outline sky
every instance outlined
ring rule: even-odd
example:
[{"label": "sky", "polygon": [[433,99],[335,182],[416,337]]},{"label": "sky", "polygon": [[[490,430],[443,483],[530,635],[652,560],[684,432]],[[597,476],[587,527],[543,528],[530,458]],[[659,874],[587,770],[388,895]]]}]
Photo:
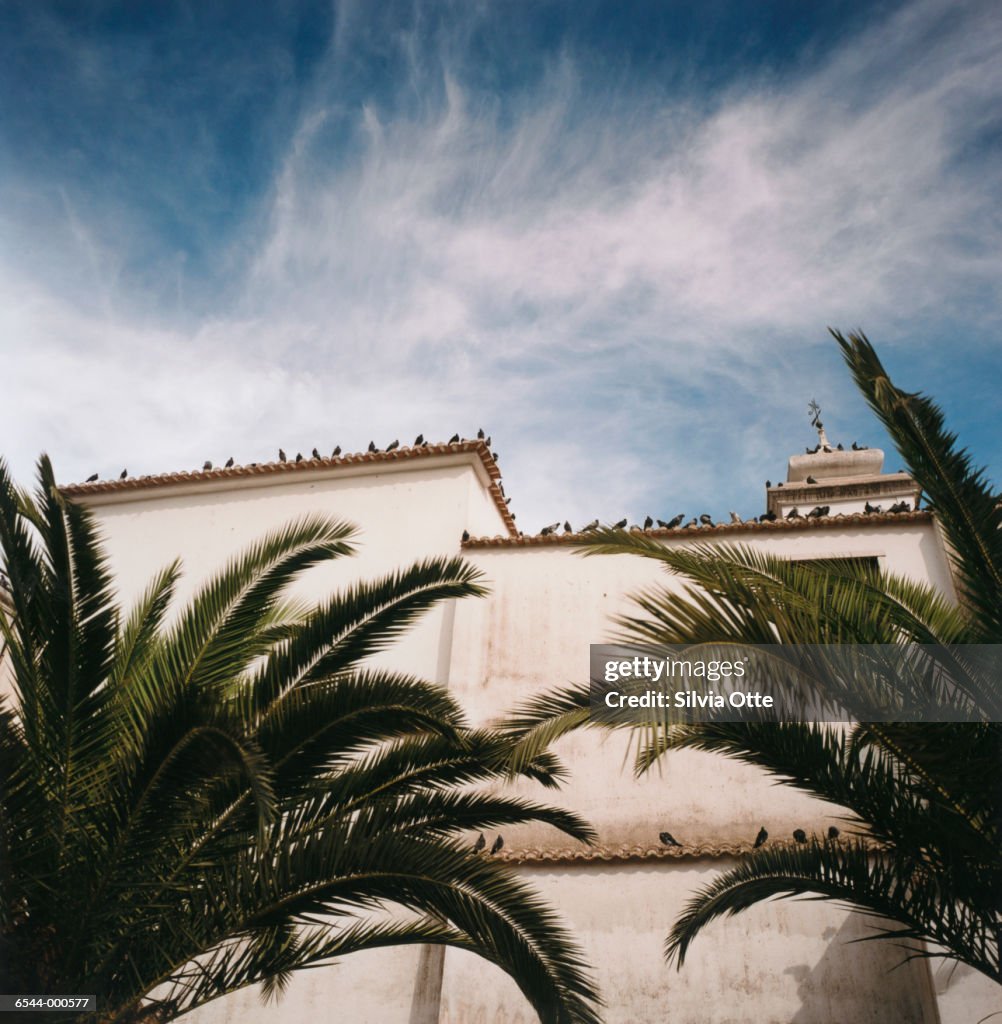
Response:
[{"label": "sky", "polygon": [[554,520],[763,512],[765,478],[784,479],[787,458],[815,442],[807,407],[816,398],[831,440],[888,448],[886,471],[902,464],[851,383],[827,328],[866,331],[898,386],[931,394],[997,487],[1002,456],[1002,291],[1002,10],[993,0],[888,2],[556,0],[156,2],[0,2],[0,453],[26,485],[39,452],[48,451],[63,482],[200,468],[204,460],[266,461],[285,451],[364,450],[369,443],[490,433],[520,527],[529,533]]}]

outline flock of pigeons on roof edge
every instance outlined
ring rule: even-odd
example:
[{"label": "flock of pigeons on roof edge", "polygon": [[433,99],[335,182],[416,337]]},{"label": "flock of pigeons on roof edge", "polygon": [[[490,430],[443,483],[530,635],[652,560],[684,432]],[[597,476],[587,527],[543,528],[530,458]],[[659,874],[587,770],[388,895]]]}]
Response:
[{"label": "flock of pigeons on roof edge", "polygon": [[[663,831],[658,834],[661,844],[668,847],[683,848],[684,844],[680,842],[668,831]],[[766,843],[769,837],[769,833],[763,825],[759,831],[753,843],[753,849],[758,849]],[[501,834],[498,834],[488,852],[490,856],[498,854],[504,846],[504,840]],[[473,852],[482,853],[486,848],[487,843],[485,834],[481,832],[473,845]],[[797,844],[805,844],[809,841],[805,830],[798,828],[793,831],[792,838]],[[827,829],[827,839],[832,842],[838,839],[841,831],[833,825]]]},{"label": "flock of pigeons on roof edge", "polygon": [[[655,528],[677,530],[718,526],[709,514],[704,513],[685,522],[686,515],[682,513],[667,521],[647,516],[642,525],[628,526],[628,518],[612,524],[612,529],[626,529],[645,532]],[[817,519],[830,515],[830,505],[819,505],[802,515],[797,507],[791,508],[783,517],[790,520],[800,518]],[[278,450],[279,463],[323,460],[324,456],[314,447],[309,458],[298,452],[291,461],[283,449]],[[585,533],[598,530],[602,524],[596,519],[577,530],[566,520],[562,525],[564,534]],[[371,440],[366,451],[371,454],[396,451],[401,445],[396,438],[383,449],[378,448]],[[806,454],[816,454],[823,449],[827,453],[845,450],[840,442],[835,448],[820,444],[813,448],[806,448]],[[562,526],[559,520],[542,528],[538,536],[558,535]],[[910,502],[902,501],[891,506],[887,511],[894,514],[911,511]],[[749,522],[772,522],[778,519],[777,513],[770,510]],[[880,514],[884,512],[883,506],[867,503],[864,508],[864,514]],[[489,448],[492,440],[481,427],[475,437]],[[422,434],[418,434],[411,447],[423,448],[429,445]],[[456,433],[447,441],[448,445],[464,443],[469,440]],[[731,524],[739,524],[744,521],[735,511],[729,513]],[[336,460],[343,452],[339,444],[333,449],[330,458]],[[854,441],[851,447],[852,451],[865,451],[869,448]],[[235,460],[231,455],[221,468],[228,469],[235,467]],[[216,468],[209,459],[201,466],[204,473]],[[497,482],[506,506],[510,504],[511,498],[504,495],[503,483]],[[86,484],[98,482],[100,474],[94,473],[86,479]],[[810,474],[805,481],[808,485],[819,484]],[[119,476],[120,481],[128,478],[128,470],[124,468]],[[462,537],[463,542],[471,540],[469,532],[464,530]],[[498,453],[491,451],[494,462],[499,461]],[[766,480],[766,489],[773,487],[771,480]],[[253,462],[246,465],[252,469],[260,464]],[[515,520],[515,513],[509,512],[510,517]],[[775,486],[784,487],[782,481]]]},{"label": "flock of pigeons on roof edge", "polygon": [[[668,831],[662,831],[659,835],[660,842],[665,846],[682,848],[684,844],[680,842]],[[759,831],[753,843],[753,849],[757,849],[764,845],[769,837],[769,833],[763,825]],[[805,830],[798,828],[793,831],[792,838],[797,844],[805,844],[809,841]],[[827,831],[827,839],[832,842],[840,837],[840,830],[832,824]]]}]

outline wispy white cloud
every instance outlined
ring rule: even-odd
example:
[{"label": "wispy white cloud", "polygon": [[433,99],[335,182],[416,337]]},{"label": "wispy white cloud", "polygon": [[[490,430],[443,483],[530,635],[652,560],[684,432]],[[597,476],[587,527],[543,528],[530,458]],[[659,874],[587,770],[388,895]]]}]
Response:
[{"label": "wispy white cloud", "polygon": [[[712,105],[650,92],[609,93],[599,105],[591,70],[562,53],[536,87],[505,102],[469,88],[442,45],[432,61],[412,35],[409,90],[438,100],[410,104],[405,114],[373,100],[349,117],[338,103],[334,60],[344,56],[350,18],[333,37],[330,78],[322,77],[277,172],[264,209],[220,260],[247,269],[210,320],[172,322],[143,310],[142,295],[123,295],[114,257],[95,248],[82,211],[67,209],[38,236],[67,240],[71,250],[46,274],[23,279],[10,253],[0,265],[5,358],[18,386],[3,413],[7,448],[23,463],[45,442],[73,476],[105,458],[153,471],[212,457],[266,458],[277,446],[365,445],[370,438],[492,429],[520,519],[528,528],[555,518],[678,510],[698,498],[754,512],[762,483],[803,440],[791,427],[811,393],[845,396],[843,380],[818,382],[818,367],[832,368],[823,325],[856,326],[899,345],[937,321],[961,323],[974,335],[999,319],[1000,191],[988,137],[1002,91],[1002,23],[988,5],[920,2],[904,9],[794,78],[745,77]],[[83,309],[61,298],[62,276],[83,259],[101,300]],[[353,145],[344,146],[346,116]]]}]

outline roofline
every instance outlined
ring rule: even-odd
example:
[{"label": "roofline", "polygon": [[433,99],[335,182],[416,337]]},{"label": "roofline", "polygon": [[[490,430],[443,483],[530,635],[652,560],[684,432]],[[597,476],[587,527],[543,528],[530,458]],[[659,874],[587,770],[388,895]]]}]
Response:
[{"label": "roofline", "polygon": [[[650,538],[701,539],[725,535],[763,532],[835,529],[858,525],[885,526],[904,523],[931,522],[934,516],[927,509],[908,512],[868,514],[864,513],[842,514],[810,519],[803,517],[762,522],[754,520],[740,523],[723,523],[695,528],[680,527],[675,529],[655,528],[643,531],[638,528],[631,530]],[[591,533],[574,533],[505,537],[501,536],[472,538],[462,543],[463,548],[576,546],[589,538]]]},{"label": "roofline", "polygon": [[422,460],[469,454],[486,476],[486,489],[511,538],[517,537],[517,528],[501,490],[501,471],[485,441],[477,439],[450,443],[429,444],[419,447],[407,446],[388,451],[345,454],[337,457],[305,458],[301,461],[271,462],[191,472],[178,472],[122,479],[63,485],[59,490],[70,499],[100,498],[105,496],[128,495],[157,490],[198,487],[254,478],[283,476],[356,467],[377,467],[381,464],[413,463]]}]

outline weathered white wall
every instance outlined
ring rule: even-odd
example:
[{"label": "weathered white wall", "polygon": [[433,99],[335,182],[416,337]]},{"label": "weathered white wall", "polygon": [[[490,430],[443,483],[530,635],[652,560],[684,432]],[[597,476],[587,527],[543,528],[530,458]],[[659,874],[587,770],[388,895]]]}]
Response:
[{"label": "weathered white wall", "polygon": [[[694,889],[732,861],[722,857],[523,865],[521,869],[558,905],[598,968],[612,1021],[780,1021],[801,1024],[833,1020],[927,1022],[928,976],[922,964],[889,974],[896,954],[889,946],[845,944],[864,927],[861,920],[826,904],[798,902],[762,907],[705,931],[681,974],[667,971],[661,958],[664,935]],[[462,531],[487,537],[505,532],[478,463],[462,456],[422,461],[190,485],[185,489],[114,492],[91,502],[104,530],[121,594],[133,600],[156,569],[180,554],[189,572],[183,592],[253,540],[295,517],[320,511],[361,525],[359,557],[312,571],[301,590],[317,601],[350,579],[369,578],[424,556],[458,554]],[[625,557],[585,558],[559,545],[472,547],[466,553],[490,581],[491,595],[436,612],[381,659],[384,663],[449,684],[475,721],[488,721],[534,693],[588,680],[588,645],[610,638],[610,616],[628,609],[626,595],[642,586],[671,580],[650,561]],[[555,800],[581,812],[596,825],[605,857],[626,846],[636,855],[660,855],[656,833],[667,827],[688,847],[707,851],[747,843],[764,823],[775,840],[787,838],[794,827],[822,831],[839,813],[732,761],[696,752],[674,752],[658,772],[635,782],[627,762],[629,736],[582,732],[563,740],[557,749],[573,769],[572,780]],[[491,1024],[532,1019],[512,982],[490,967],[452,950],[445,955],[441,1011],[435,1016],[434,982],[423,1015],[413,1003],[419,952],[408,950],[365,954],[295,980],[279,1011],[295,1021],[326,1013],[344,1021],[414,1024],[428,1020]],[[722,537],[790,558],[877,556],[886,567],[953,593],[941,543],[929,522],[846,524],[821,529],[748,532]],[[553,856],[576,845],[543,827],[506,832],[506,853]],[[272,1017],[249,994],[218,1001],[196,1015],[200,1024],[224,1024]],[[976,1003],[954,988],[949,998],[960,1014]],[[693,531],[673,543],[706,542],[710,531]],[[551,801],[555,795],[534,790],[533,797]]]}]

